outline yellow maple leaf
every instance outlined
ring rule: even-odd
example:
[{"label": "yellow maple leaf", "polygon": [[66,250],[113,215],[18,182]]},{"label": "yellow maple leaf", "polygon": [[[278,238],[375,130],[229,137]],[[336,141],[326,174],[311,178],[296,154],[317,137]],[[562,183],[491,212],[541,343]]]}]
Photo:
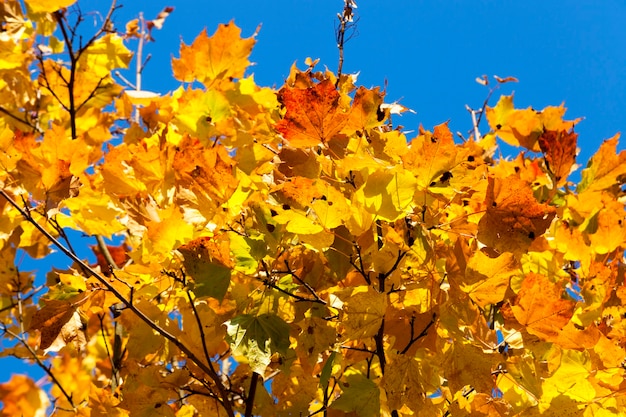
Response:
[{"label": "yellow maple leaf", "polygon": [[[88,399],[92,388],[95,388],[91,381],[91,373],[93,370],[89,365],[77,357],[73,357],[70,355],[61,355],[52,359],[52,363],[53,369],[62,369],[64,372],[59,372],[56,376],[58,383],[53,385],[51,389],[51,395],[57,399],[56,406],[66,409],[71,409],[72,407],[60,387],[63,387],[64,391],[70,396],[74,404],[80,404]],[[82,404],[82,409],[87,404]]]},{"label": "yellow maple leaf", "polygon": [[201,32],[191,45],[181,45],[180,58],[172,58],[172,67],[175,78],[182,82],[191,82],[198,81],[204,84],[207,88],[220,81],[235,78],[242,78],[249,63],[248,58],[255,43],[254,36],[244,39],[240,37],[241,31],[232,21],[228,24],[220,24],[214,35],[209,37],[206,31]]},{"label": "yellow maple leaf", "polygon": [[450,171],[459,165],[459,162],[467,158],[467,151],[455,145],[452,134],[448,127],[447,122],[434,127],[434,132],[426,131],[420,127],[420,134],[410,142],[408,151],[400,155],[406,169],[411,171],[415,176],[417,180],[417,184],[422,188],[426,188],[433,185],[434,180],[441,179],[442,175],[451,178]]},{"label": "yellow maple leaf", "polygon": [[536,143],[538,137],[542,129],[539,118],[536,111],[531,108],[523,110],[515,110],[513,104],[513,95],[501,97],[495,107],[487,107],[486,112],[486,116],[491,129],[495,131],[498,136],[507,143],[516,146],[523,146],[534,151],[540,151],[539,147]]},{"label": "yellow maple leaf", "polygon": [[580,352],[573,350],[562,350],[560,364],[556,371],[550,377],[546,379],[543,385],[543,395],[542,400],[552,399],[562,394],[576,401],[591,401],[595,398],[596,394],[594,387],[588,379],[590,375],[592,367],[592,362],[587,351]]},{"label": "yellow maple leaf", "polygon": [[366,129],[370,129],[381,125],[389,114],[379,108],[383,103],[384,93],[381,93],[379,88],[367,89],[364,87],[359,87],[355,94],[351,109],[346,123],[341,130],[347,134],[351,134],[357,131],[363,133]]},{"label": "yellow maple leaf", "polygon": [[366,207],[369,212],[387,221],[394,221],[404,214],[404,212],[412,201],[415,193],[417,180],[410,172],[399,167],[393,167],[389,169],[379,169],[370,174],[363,190],[363,195]]},{"label": "yellow maple leaf", "polygon": [[617,152],[617,146],[620,135],[617,134],[611,138],[604,141],[594,156],[592,157],[587,166],[582,172],[582,179],[577,188],[577,192],[606,189],[623,182],[622,178],[626,175],[626,151]]},{"label": "yellow maple leaf", "polygon": [[92,72],[99,77],[104,77],[109,74],[112,69],[121,68],[127,68],[133,55],[123,43],[123,39],[118,34],[107,34],[96,40],[84,50],[80,57],[77,68],[81,71],[88,71]]},{"label": "yellow maple leaf", "polygon": [[529,333],[536,335],[546,341],[553,341],[557,339],[564,326],[569,322],[574,310],[574,302],[562,298],[563,288],[541,274],[531,273],[523,279],[522,286],[512,307],[513,314],[520,324],[524,325]]},{"label": "yellow maple leaf", "polygon": [[54,0],[50,1],[46,0],[26,0],[25,2],[30,9],[35,13],[49,13],[54,12],[60,9],[65,8],[70,6],[76,2],[76,0]]},{"label": "yellow maple leaf", "polygon": [[73,198],[64,200],[62,205],[70,211],[69,216],[62,212],[57,215],[57,221],[61,227],[70,227],[76,230],[80,230],[89,235],[101,235],[109,238],[114,234],[123,230],[124,226],[119,222],[118,217],[124,216],[122,210],[115,205],[108,194],[96,191],[90,187],[82,187],[79,195]]},{"label": "yellow maple leaf", "polygon": [[164,209],[158,210],[158,215],[159,219],[146,223],[147,229],[145,244],[146,255],[153,256],[168,254],[173,250],[193,237],[194,226],[185,220],[181,211],[176,205],[171,205]]},{"label": "yellow maple leaf", "polygon": [[513,254],[507,252],[497,257],[491,257],[482,251],[477,251],[469,260],[465,274],[465,278],[461,284],[461,289],[469,294],[470,297],[479,307],[484,308],[489,304],[495,304],[503,300],[509,286],[510,278],[516,274],[521,273],[521,269]]},{"label": "yellow maple leaf", "polygon": [[562,118],[566,110],[563,106],[556,107],[552,106],[547,107],[540,112],[532,108],[522,109],[515,109],[513,103],[513,95],[501,96],[495,107],[486,107],[486,117],[491,128],[502,140],[511,145],[516,146],[522,146],[532,151],[539,152],[540,148],[537,141],[543,130],[568,131],[577,123],[583,119],[579,118],[571,121],[564,121]]},{"label": "yellow maple leaf", "polygon": [[182,88],[175,91],[173,95],[176,113],[172,121],[174,125],[178,127],[181,133],[186,133],[201,140],[206,142],[210,138],[216,136],[227,136],[234,135],[234,130],[230,119],[231,113],[231,106],[227,98],[222,92],[215,90],[202,91],[197,89],[193,90],[183,90]]},{"label": "yellow maple leaf", "polygon": [[343,340],[358,340],[376,335],[379,329],[385,313],[388,304],[386,294],[377,293],[372,287],[357,287],[346,300],[344,307],[345,316],[341,322],[342,336]]}]

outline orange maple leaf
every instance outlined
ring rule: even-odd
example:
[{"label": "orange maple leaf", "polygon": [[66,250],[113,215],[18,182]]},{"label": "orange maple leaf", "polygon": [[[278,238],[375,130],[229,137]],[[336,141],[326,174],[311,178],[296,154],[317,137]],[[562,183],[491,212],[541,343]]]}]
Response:
[{"label": "orange maple leaf", "polygon": [[384,94],[380,92],[379,88],[367,89],[361,86],[356,92],[349,117],[343,130],[346,134],[350,134],[356,131],[362,131],[381,125],[388,115],[380,106],[383,102]]},{"label": "orange maple leaf", "polygon": [[575,302],[562,298],[564,288],[543,275],[530,272],[524,279],[520,290],[511,308],[518,322],[526,327],[527,331],[547,341],[553,341],[557,340],[561,331],[569,322],[573,314]]},{"label": "orange maple leaf", "polygon": [[44,391],[38,387],[32,379],[25,375],[12,375],[11,379],[7,382],[0,384],[0,398],[2,398],[3,406],[0,415],[5,416],[13,416],[34,417],[41,416],[46,414],[46,409],[50,404],[48,397]]},{"label": "orange maple leaf", "polygon": [[526,251],[535,238],[543,234],[552,221],[556,214],[556,208],[538,203],[527,183],[515,176],[510,176],[504,179],[489,177],[485,203],[486,207],[486,213],[479,222],[478,239],[485,244],[503,252],[521,253]]},{"label": "orange maple leaf", "polygon": [[179,145],[174,158],[173,165],[179,185],[190,189],[197,194],[206,193],[215,202],[222,202],[228,200],[237,187],[238,181],[232,172],[235,163],[222,146],[217,146],[213,148],[206,148],[196,139],[186,137]]},{"label": "orange maple leaf", "polygon": [[279,101],[288,109],[283,119],[275,127],[290,144],[293,148],[315,146],[328,141],[342,129],[348,118],[347,110],[340,105],[341,96],[331,81],[327,79],[311,87],[304,89],[285,87],[279,91]]}]

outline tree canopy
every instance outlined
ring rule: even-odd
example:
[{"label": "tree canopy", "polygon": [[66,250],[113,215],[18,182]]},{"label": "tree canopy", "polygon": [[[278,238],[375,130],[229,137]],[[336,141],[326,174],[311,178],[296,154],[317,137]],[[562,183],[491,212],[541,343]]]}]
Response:
[{"label": "tree canopy", "polygon": [[[170,71],[181,87],[170,93],[141,90],[142,47],[173,11],[168,7],[152,20],[135,19],[120,29],[113,20],[116,3],[87,36],[76,1],[6,0],[0,5],[0,335],[1,357],[15,356],[46,371],[45,386],[23,374],[0,382],[1,416],[317,416],[611,416],[626,410],[626,285],[624,281],[626,152],[617,152],[619,134],[605,141],[583,169],[576,163],[578,119],[565,118],[565,107],[515,109],[512,94],[476,112],[471,135],[455,137],[446,123],[422,128],[409,138],[391,119],[408,108],[385,101],[384,89],[359,87],[356,75],[323,69],[308,59],[303,70],[294,65],[280,89],[259,86],[247,71],[255,36],[244,38],[234,21],[200,33],[191,45],[181,44]],[[54,250],[64,253],[73,264],[48,270],[44,280],[21,268],[21,256],[44,257]],[[345,32],[353,22],[354,2],[347,0],[339,16],[337,39],[342,57]],[[89,264],[75,248],[91,243],[98,263]],[[501,142],[518,150],[514,158],[498,158]],[[119,75],[136,61],[134,83]],[[515,78],[479,79],[489,88]]]}]

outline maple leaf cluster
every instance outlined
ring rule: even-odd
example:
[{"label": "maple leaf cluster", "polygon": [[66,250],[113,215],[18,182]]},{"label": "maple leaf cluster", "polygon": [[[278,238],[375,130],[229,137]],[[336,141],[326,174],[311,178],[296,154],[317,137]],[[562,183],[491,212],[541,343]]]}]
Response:
[{"label": "maple leaf cluster", "polygon": [[[173,9],[168,7],[152,21],[130,21],[124,34],[112,29],[111,12],[89,42],[77,42],[68,1],[29,1],[22,9],[18,1],[5,1],[1,7],[0,68],[0,357],[14,356],[38,365],[47,373],[45,387],[20,374],[0,383],[1,416],[80,415],[145,416],[279,415],[380,416],[618,415],[625,409],[626,289],[624,280],[626,152],[617,152],[618,135],[604,142],[574,183],[570,176],[577,168],[577,120],[564,121],[565,107],[515,109],[510,95],[485,110],[489,132],[456,142],[446,122],[409,138],[391,123],[391,113],[407,109],[386,103],[384,90],[356,86],[356,76],[316,70],[312,60],[304,71],[294,65],[280,90],[258,86],[247,70],[255,36],[244,39],[235,23],[221,24],[211,37],[205,30],[172,61],[173,76],[182,87],[163,95],[125,87],[115,72],[131,64],[130,42],[152,42],[151,29],[158,30]],[[23,254],[42,259],[55,248],[74,262],[69,268],[49,270],[44,283],[18,267]],[[74,251],[86,238],[95,237],[97,262],[91,265]],[[521,150],[514,159],[496,159],[497,138]]]}]

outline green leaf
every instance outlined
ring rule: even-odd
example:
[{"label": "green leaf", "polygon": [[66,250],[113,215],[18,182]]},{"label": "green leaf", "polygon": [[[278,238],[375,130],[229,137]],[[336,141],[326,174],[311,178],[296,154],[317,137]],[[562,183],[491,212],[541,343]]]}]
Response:
[{"label": "green leaf", "polygon": [[320,377],[320,386],[325,390],[327,389],[329,381],[332,371],[332,369],[336,355],[336,351],[332,351],[323,368]]},{"label": "green leaf", "polygon": [[199,265],[195,272],[189,274],[194,278],[195,286],[193,290],[197,297],[210,297],[215,298],[221,302],[223,299],[229,287],[231,274],[231,269],[220,264],[206,263],[202,265]]},{"label": "green leaf", "polygon": [[267,366],[271,361],[271,357],[275,352],[285,356],[290,345],[289,336],[289,325],[279,317],[271,314],[264,314],[256,316],[246,314],[238,316],[226,322],[227,332],[227,342],[229,343],[234,355],[241,356],[247,360],[252,370],[260,374],[264,373]]},{"label": "green leaf", "polygon": [[380,397],[379,388],[376,383],[357,371],[350,369],[345,372],[345,382],[341,382],[342,393],[338,399],[331,404],[331,408],[347,412],[356,412],[359,417],[380,417]]},{"label": "green leaf", "polygon": [[229,233],[230,245],[230,249],[235,261],[235,269],[246,274],[252,274],[256,272],[258,267],[257,259],[262,259],[266,253],[266,246],[263,234],[258,234],[255,236],[242,236],[233,232]]}]

